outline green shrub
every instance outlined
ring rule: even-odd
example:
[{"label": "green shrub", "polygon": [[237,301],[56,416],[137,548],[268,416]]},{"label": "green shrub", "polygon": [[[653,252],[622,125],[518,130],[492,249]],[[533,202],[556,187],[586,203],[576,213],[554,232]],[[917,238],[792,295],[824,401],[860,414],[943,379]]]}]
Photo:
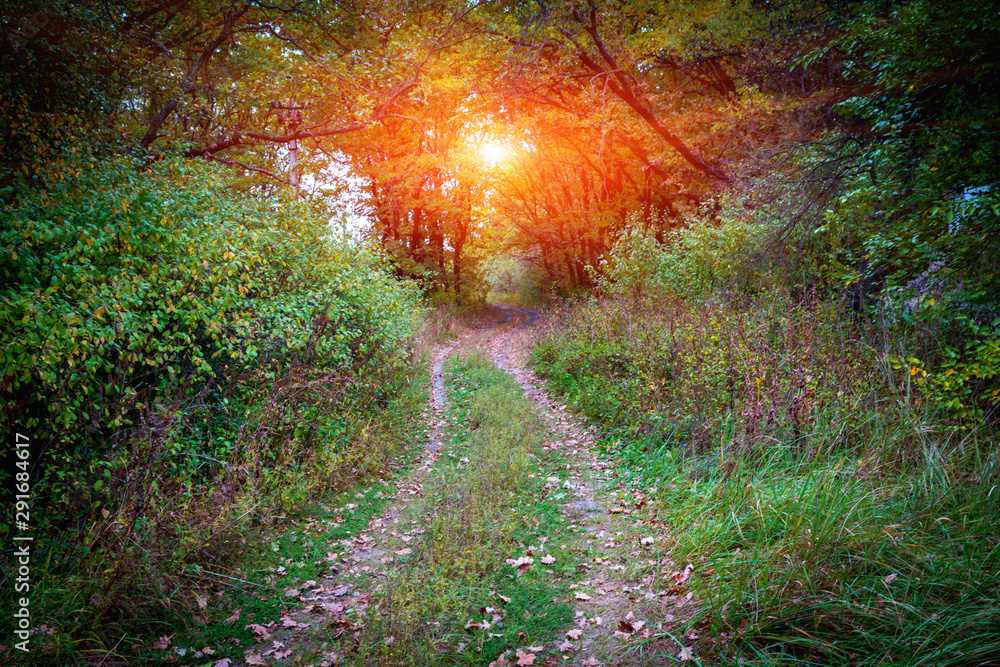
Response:
[{"label": "green shrub", "polygon": [[148,167],[127,157],[96,162],[86,156],[53,164],[40,180],[8,186],[0,216],[0,359],[3,421],[31,438],[32,525],[38,533],[40,578],[66,577],[99,596],[84,616],[70,615],[51,627],[128,617],[128,605],[151,604],[159,595],[159,580],[189,562],[224,557],[226,534],[261,506],[288,506],[316,488],[358,475],[347,423],[385,403],[407,372],[419,316],[417,294],[394,277],[379,258],[364,249],[334,242],[321,210],[266,189],[245,191],[217,167],[169,158]]}]

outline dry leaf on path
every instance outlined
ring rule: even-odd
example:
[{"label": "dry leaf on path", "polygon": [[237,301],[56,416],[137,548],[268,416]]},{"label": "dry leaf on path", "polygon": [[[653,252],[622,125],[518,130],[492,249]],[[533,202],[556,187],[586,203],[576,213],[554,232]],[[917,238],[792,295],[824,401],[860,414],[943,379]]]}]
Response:
[{"label": "dry leaf on path", "polygon": [[521,666],[533,665],[536,657],[536,655],[523,649],[517,649],[517,660],[516,665]]},{"label": "dry leaf on path", "polygon": [[265,627],[259,624],[247,624],[244,629],[251,629],[260,639],[265,641],[269,639],[272,633],[272,631]]},{"label": "dry leaf on path", "polygon": [[505,651],[496,660],[489,663],[488,667],[509,667],[511,664],[507,658],[509,651]]},{"label": "dry leaf on path", "polygon": [[671,576],[674,580],[676,584],[682,584],[686,582],[694,568],[692,563],[687,564],[682,572],[674,572]]},{"label": "dry leaf on path", "polygon": [[692,656],[690,647],[682,647],[680,652],[678,656],[678,660],[682,661],[682,662],[691,660]]}]

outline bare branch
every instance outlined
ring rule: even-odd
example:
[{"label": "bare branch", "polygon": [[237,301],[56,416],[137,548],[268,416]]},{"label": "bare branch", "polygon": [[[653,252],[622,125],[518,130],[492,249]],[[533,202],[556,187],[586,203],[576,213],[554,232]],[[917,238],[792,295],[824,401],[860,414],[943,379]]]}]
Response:
[{"label": "bare branch", "polygon": [[270,171],[248,165],[240,161],[221,158],[210,153],[206,153],[203,157],[208,160],[214,161],[229,166],[233,166],[241,168],[245,170],[263,175],[273,179],[285,185],[290,185],[289,181],[284,179]]}]

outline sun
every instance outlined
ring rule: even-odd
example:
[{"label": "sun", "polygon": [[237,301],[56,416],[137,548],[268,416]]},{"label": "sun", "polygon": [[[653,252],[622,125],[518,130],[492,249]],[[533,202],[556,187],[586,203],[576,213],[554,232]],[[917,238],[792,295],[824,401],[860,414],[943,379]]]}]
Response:
[{"label": "sun", "polygon": [[508,149],[500,142],[494,139],[489,139],[480,144],[480,153],[484,162],[491,166],[503,161],[508,157]]}]

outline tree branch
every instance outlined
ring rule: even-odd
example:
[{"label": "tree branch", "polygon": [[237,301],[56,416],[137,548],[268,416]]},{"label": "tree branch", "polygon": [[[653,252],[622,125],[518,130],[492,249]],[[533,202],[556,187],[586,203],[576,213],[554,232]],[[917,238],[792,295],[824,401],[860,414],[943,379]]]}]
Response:
[{"label": "tree branch", "polygon": [[270,171],[248,165],[240,161],[221,158],[210,153],[203,154],[204,159],[214,161],[229,166],[236,166],[248,171],[264,175],[286,185],[290,184],[288,180],[284,179]]},{"label": "tree branch", "polygon": [[559,29],[576,47],[576,54],[582,64],[595,75],[608,77],[608,88],[638,114],[643,120],[690,164],[714,180],[720,182],[730,182],[730,178],[723,170],[698,156],[679,138],[661,124],[647,99],[639,99],[632,86],[633,78],[617,66],[616,60],[606,47],[597,30],[596,9],[592,8],[589,23],[585,23],[577,11],[573,11],[574,18],[581,23],[603,59],[613,69],[607,69],[592,58],[566,28]]},{"label": "tree branch", "polygon": [[187,75],[181,84],[181,92],[172,96],[164,105],[150,123],[146,134],[140,142],[141,147],[146,149],[156,140],[159,131],[165,121],[176,108],[179,102],[181,93],[188,94],[194,89],[194,83],[199,71],[210,59],[217,49],[229,39],[232,34],[234,23],[249,10],[250,4],[245,4],[237,11],[227,18],[219,34],[205,48],[192,66]]}]

